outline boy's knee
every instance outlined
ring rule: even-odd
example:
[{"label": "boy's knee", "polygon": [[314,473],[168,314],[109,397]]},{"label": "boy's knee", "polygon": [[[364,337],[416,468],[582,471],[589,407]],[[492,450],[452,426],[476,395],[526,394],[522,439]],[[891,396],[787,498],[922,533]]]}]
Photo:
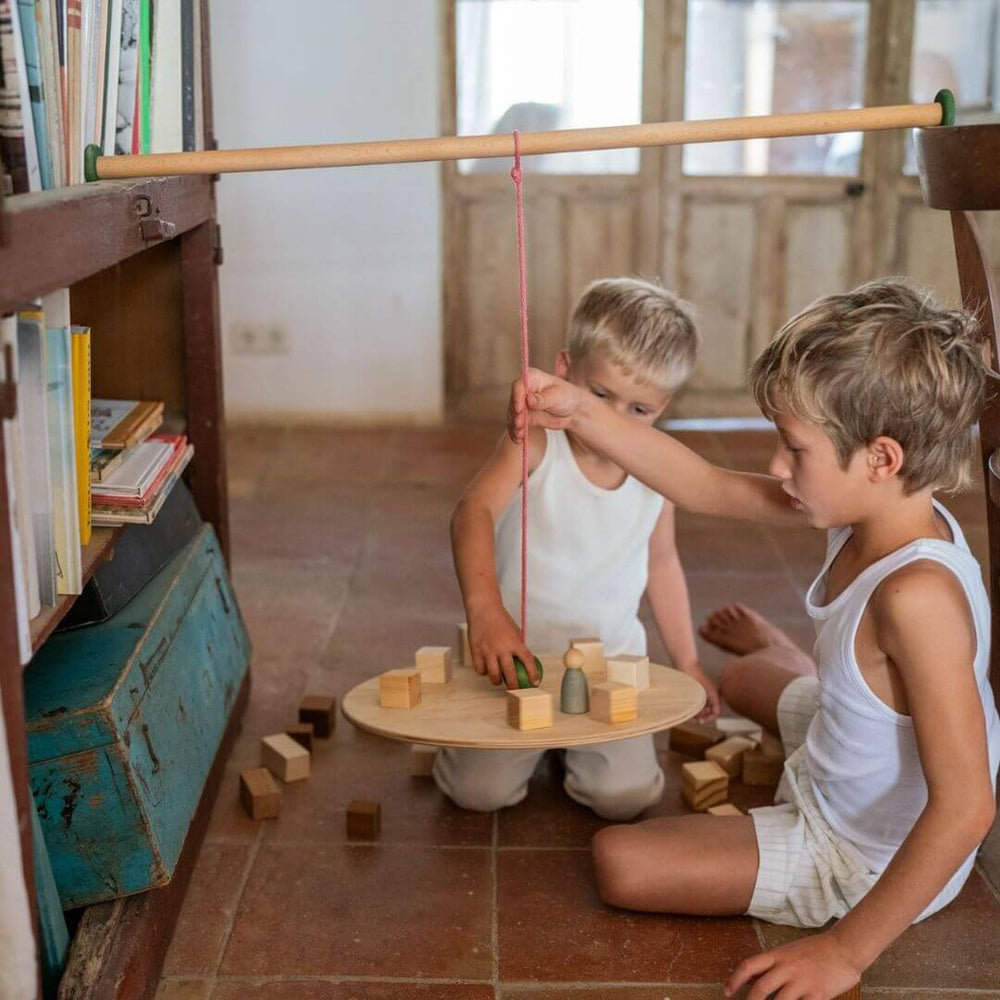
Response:
[{"label": "boy's knee", "polygon": [[592,839],[592,853],[598,893],[605,904],[625,909],[635,908],[641,889],[639,871],[640,866],[636,864],[634,837],[634,828],[628,825],[618,825],[602,828]]},{"label": "boy's knee", "polygon": [[466,810],[480,812],[492,812],[515,804],[521,801],[527,794],[527,784],[512,786],[509,782],[484,780],[484,775],[473,769],[458,767],[446,767],[440,753],[434,771],[434,777],[441,791],[450,798],[455,805]]}]

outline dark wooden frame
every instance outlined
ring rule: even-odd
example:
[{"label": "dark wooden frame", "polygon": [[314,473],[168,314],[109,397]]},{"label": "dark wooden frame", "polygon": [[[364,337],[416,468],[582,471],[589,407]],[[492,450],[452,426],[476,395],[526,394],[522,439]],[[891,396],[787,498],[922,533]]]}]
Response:
[{"label": "dark wooden frame", "polygon": [[[104,182],[0,199],[0,314],[38,295],[81,282],[166,242],[142,220],[158,219],[173,225],[168,236],[178,241],[181,335],[176,345],[183,386],[183,421],[197,454],[187,477],[202,516],[214,525],[227,558],[229,545],[217,266],[221,261],[213,177],[175,177],[119,182]],[[171,883],[163,888],[86,910],[59,995],[75,1000],[152,997],[228,754],[248,697],[249,678],[238,698]],[[24,872],[36,924],[24,704],[18,643],[12,561],[6,476],[0,474],[0,595],[0,686],[18,814]],[[208,5],[202,2],[202,64],[205,146],[214,149]],[[89,564],[90,573],[113,551],[114,533],[104,533]],[[67,597],[32,638],[36,649],[73,600]],[[6,467],[3,442],[0,437],[0,470]],[[0,413],[9,401],[0,387]]]}]

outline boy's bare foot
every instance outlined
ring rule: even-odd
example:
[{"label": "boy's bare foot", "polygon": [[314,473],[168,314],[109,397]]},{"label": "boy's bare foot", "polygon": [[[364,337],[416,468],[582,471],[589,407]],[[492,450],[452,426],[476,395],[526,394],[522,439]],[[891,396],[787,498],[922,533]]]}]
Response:
[{"label": "boy's bare foot", "polygon": [[730,604],[710,614],[699,630],[699,634],[707,641],[726,651],[739,655],[746,655],[768,647],[781,646],[798,649],[798,647],[788,635],[757,612],[740,604]]}]

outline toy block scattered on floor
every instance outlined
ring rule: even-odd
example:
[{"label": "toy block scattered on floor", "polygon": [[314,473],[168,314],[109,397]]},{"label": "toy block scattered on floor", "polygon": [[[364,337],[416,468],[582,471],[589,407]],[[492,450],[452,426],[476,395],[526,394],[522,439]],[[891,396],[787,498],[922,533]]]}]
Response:
[{"label": "toy block scattered on floor", "polygon": [[716,728],[728,736],[738,735],[751,740],[756,743],[760,743],[763,735],[763,728],[752,720],[736,716],[717,718],[714,724]]},{"label": "toy block scattered on floor", "polygon": [[463,667],[472,667],[474,664],[469,641],[468,628],[467,623],[463,622],[458,625],[458,640],[457,645],[460,662]]},{"label": "toy block scattered on floor", "polygon": [[379,699],[381,707],[386,708],[411,709],[421,702],[421,674],[416,668],[390,670],[379,676]]},{"label": "toy block scattered on floor", "polygon": [[592,685],[590,699],[590,713],[593,718],[611,724],[618,724],[636,719],[638,712],[638,689],[630,684],[615,681]]},{"label": "toy block scattered on floor", "polygon": [[312,694],[304,697],[299,707],[298,718],[300,723],[312,723],[314,730],[313,735],[317,738],[329,738],[335,729],[336,717],[336,697],[327,695]]},{"label": "toy block scattered on floor", "polygon": [[422,684],[446,684],[451,680],[452,672],[452,649],[448,647],[439,647],[425,646],[417,650],[415,656],[415,665],[420,674]]},{"label": "toy block scattered on floor", "polygon": [[682,764],[682,797],[693,811],[705,811],[710,807],[726,802],[728,793],[729,777],[724,770],[712,761],[699,761]]},{"label": "toy block scattered on floor", "polygon": [[285,730],[285,733],[298,743],[305,749],[311,753],[313,752],[314,725],[310,722],[300,722],[289,725]]},{"label": "toy block scattered on floor", "polygon": [[720,816],[740,816],[745,815],[740,809],[730,803],[726,802],[719,805],[709,807],[706,811],[710,814]]},{"label": "toy block scattered on floor", "polygon": [[348,840],[374,840],[379,838],[381,825],[381,808],[379,803],[362,800],[355,800],[349,803],[347,811],[346,828]]},{"label": "toy block scattered on floor", "polygon": [[307,779],[310,772],[310,754],[304,747],[284,732],[264,737],[261,742],[261,763],[272,773],[286,783]]},{"label": "toy block scattered on floor", "polygon": [[437,754],[437,747],[415,744],[411,748],[411,775],[415,777],[431,777]]},{"label": "toy block scattered on floor", "polygon": [[761,745],[748,750],[743,754],[742,780],[745,785],[775,786],[779,783],[784,769],[784,752],[781,742],[764,731]]},{"label": "toy block scattered on floor", "polygon": [[509,725],[522,731],[547,728],[553,725],[553,699],[551,693],[536,688],[507,690],[507,720]]},{"label": "toy block scattered on floor", "polygon": [[650,683],[649,672],[649,656],[621,655],[608,658],[606,662],[607,668],[607,680],[631,685],[639,691],[648,689]]},{"label": "toy block scattered on floor", "polygon": [[705,751],[705,758],[718,764],[731,777],[738,777],[742,771],[742,757],[745,752],[754,748],[756,744],[749,739],[741,736],[731,736]]},{"label": "toy block scattered on floor", "polygon": [[669,746],[671,750],[692,756],[701,756],[711,747],[723,741],[725,735],[712,726],[690,721],[673,727],[669,731]]},{"label": "toy block scattered on floor", "polygon": [[603,676],[606,664],[603,643],[599,638],[576,638],[569,640],[569,647],[581,650],[585,657],[584,672],[592,677]]},{"label": "toy block scattered on floor", "polygon": [[268,768],[261,767],[243,771],[240,776],[240,799],[248,815],[255,821],[274,818],[280,814],[281,804],[281,793]]}]

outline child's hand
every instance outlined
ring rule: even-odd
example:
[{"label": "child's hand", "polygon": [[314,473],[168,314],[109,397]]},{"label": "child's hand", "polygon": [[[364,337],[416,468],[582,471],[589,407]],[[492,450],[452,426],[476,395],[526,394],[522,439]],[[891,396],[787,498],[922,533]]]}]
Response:
[{"label": "child's hand", "polygon": [[526,379],[518,379],[513,383],[508,411],[508,434],[515,443],[520,443],[529,426],[537,426],[554,429],[565,428],[587,395],[583,390],[555,376],[532,368],[528,370]]},{"label": "child's hand", "polygon": [[745,1000],[763,1000],[774,995],[821,1000],[829,1000],[852,988],[860,981],[862,971],[850,959],[846,951],[832,932],[825,932],[757,955],[742,962],[725,985],[725,996],[731,997],[744,985],[756,980],[747,993]]},{"label": "child's hand", "polygon": [[682,668],[683,672],[695,679],[705,690],[707,698],[706,705],[697,718],[699,722],[711,722],[721,714],[722,704],[722,699],[716,686],[703,670],[696,660],[695,662]]},{"label": "child's hand", "polygon": [[469,615],[469,640],[475,670],[481,675],[488,675],[495,686],[505,683],[508,689],[515,689],[519,687],[513,660],[515,655],[521,660],[533,684],[537,685],[539,681],[533,656],[521,640],[519,628],[502,605],[496,609]]}]

